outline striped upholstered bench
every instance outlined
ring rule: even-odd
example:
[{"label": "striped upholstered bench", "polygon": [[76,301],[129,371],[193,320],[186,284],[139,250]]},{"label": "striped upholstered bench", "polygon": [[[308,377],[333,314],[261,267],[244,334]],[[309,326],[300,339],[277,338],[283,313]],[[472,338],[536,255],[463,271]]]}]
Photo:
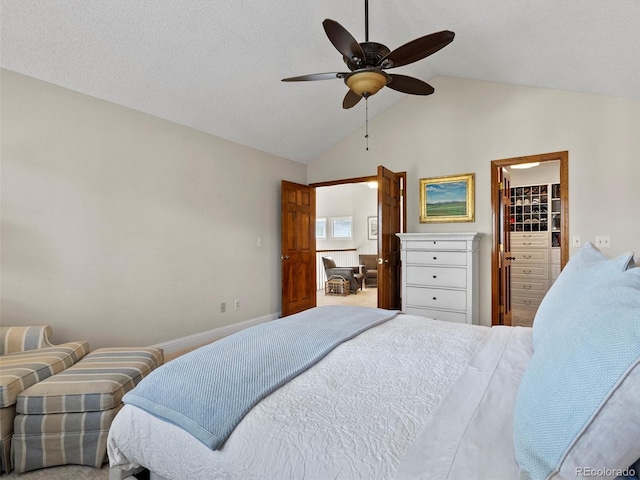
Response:
[{"label": "striped upholstered bench", "polygon": [[71,366],[89,352],[89,346],[87,342],[71,342],[59,345],[54,345],[48,340],[52,332],[51,326],[43,326],[7,327],[0,327],[0,471],[8,472],[12,469],[11,454],[10,456],[17,397],[25,389]]},{"label": "striped upholstered bench", "polygon": [[17,398],[17,413],[14,424],[13,451],[14,468],[17,473],[57,465],[76,464],[100,467],[106,459],[107,434],[112,421],[122,406],[122,397],[150,372],[163,363],[163,350],[155,348],[130,347],[126,348],[103,348],[90,353],[75,365],[23,391]]}]

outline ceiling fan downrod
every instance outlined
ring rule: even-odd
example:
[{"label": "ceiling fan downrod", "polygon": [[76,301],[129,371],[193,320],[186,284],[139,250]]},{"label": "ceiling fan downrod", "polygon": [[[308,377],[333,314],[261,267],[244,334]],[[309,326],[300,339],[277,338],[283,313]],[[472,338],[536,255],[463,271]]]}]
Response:
[{"label": "ceiling fan downrod", "polygon": [[369,42],[369,31],[368,12],[368,0],[365,0],[365,42]]}]

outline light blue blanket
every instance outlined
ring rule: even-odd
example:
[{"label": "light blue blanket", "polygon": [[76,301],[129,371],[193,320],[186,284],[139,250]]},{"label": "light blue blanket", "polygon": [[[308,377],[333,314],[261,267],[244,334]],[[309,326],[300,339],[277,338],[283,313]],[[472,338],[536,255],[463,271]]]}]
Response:
[{"label": "light blue blanket", "polygon": [[315,364],[339,345],[372,327],[395,317],[399,312],[365,307],[323,306],[247,329],[177,358],[154,371],[123,397],[123,401],[141,408],[162,419],[178,425],[213,450],[218,449],[245,415],[263,398]]}]

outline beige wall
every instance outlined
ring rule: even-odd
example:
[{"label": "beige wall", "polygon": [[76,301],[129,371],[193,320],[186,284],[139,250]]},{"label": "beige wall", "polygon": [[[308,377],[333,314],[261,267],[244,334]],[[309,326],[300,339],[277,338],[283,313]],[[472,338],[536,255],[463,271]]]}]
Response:
[{"label": "beige wall", "polygon": [[[87,338],[93,346],[152,344],[279,312],[280,308],[280,178],[302,183],[374,175],[379,164],[408,173],[408,231],[479,231],[485,234],[481,247],[481,318],[488,324],[490,309],[490,160],[563,150],[569,150],[570,235],[581,235],[584,243],[603,233],[611,235],[612,256],[626,250],[640,251],[640,135],[640,101],[441,77],[431,80],[437,92],[426,99],[409,96],[370,123],[370,151],[365,151],[364,128],[307,166],[283,159],[132,110],[3,70],[1,77],[1,214],[2,220],[0,321],[3,325],[52,323],[56,342]],[[476,223],[423,225],[418,222],[418,180],[422,177],[476,172]],[[219,314],[220,302],[227,302],[227,313]],[[241,300],[241,309],[233,311],[234,298]],[[263,248],[257,248],[257,237],[263,237]]]},{"label": "beige wall", "polygon": [[[279,312],[280,306],[280,179],[305,183],[306,166],[62,88],[4,70],[1,77],[2,279],[0,320],[3,325],[52,324],[55,342],[88,339],[93,346],[152,344]],[[220,302],[227,302],[227,313],[220,314]],[[233,301],[240,298],[240,309],[234,312]],[[263,247],[257,248],[257,237],[263,238]]]},{"label": "beige wall", "polygon": [[[435,94],[427,98],[408,96],[369,123],[369,151],[365,151],[364,128],[312,162],[308,170],[309,183],[375,174],[377,165],[382,164],[394,171],[407,171],[408,232],[448,231],[482,231],[480,273],[480,310],[482,324],[490,323],[490,262],[491,252],[490,161],[497,159],[565,150],[569,150],[570,235],[582,235],[582,241],[595,242],[595,235],[610,234],[612,247],[605,252],[614,255],[630,250],[640,253],[640,134],[640,101],[437,76],[429,82],[436,88]],[[418,187],[420,178],[469,172],[476,173],[476,221],[471,223],[420,225]],[[379,95],[398,95],[391,91],[383,91]]]}]

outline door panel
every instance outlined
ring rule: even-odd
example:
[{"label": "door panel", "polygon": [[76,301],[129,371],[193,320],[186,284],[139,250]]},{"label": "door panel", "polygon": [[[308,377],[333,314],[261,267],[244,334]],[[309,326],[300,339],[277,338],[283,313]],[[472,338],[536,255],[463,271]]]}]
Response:
[{"label": "door panel", "polygon": [[501,185],[499,192],[500,198],[500,226],[499,230],[500,234],[500,260],[499,264],[500,286],[500,323],[504,325],[512,325],[511,284],[511,262],[514,258],[511,251],[510,230],[511,232],[511,213],[510,176],[505,169],[499,168],[499,181]]},{"label": "door panel", "polygon": [[401,309],[400,288],[400,240],[395,234],[403,232],[404,224],[402,195],[404,175],[393,172],[379,165],[378,170],[378,307],[386,309]]},{"label": "door panel", "polygon": [[281,193],[282,225],[282,250],[281,257],[282,265],[281,269],[282,283],[282,316],[287,316],[316,306],[316,291],[315,278],[316,274],[315,255],[315,188],[290,182],[282,181]]}]

